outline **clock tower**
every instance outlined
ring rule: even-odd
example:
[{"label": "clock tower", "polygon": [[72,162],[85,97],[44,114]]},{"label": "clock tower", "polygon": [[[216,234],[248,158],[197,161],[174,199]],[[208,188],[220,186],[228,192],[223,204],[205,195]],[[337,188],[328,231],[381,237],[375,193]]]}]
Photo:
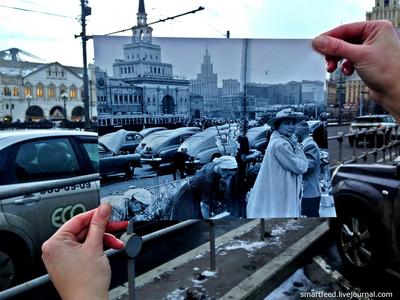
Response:
[{"label": "clock tower", "polygon": [[137,25],[132,28],[133,33],[132,36],[132,41],[133,43],[138,42],[152,43],[152,31],[153,29],[149,26],[147,24],[147,15],[145,11],[145,7],[144,0],[139,0],[139,6],[137,16]]}]

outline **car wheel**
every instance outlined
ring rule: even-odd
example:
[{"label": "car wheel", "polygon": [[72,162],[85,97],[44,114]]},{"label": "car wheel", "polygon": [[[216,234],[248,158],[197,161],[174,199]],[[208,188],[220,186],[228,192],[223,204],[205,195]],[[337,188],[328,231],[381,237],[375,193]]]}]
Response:
[{"label": "car wheel", "polygon": [[125,174],[127,179],[131,179],[132,178],[134,174],[134,170],[135,168],[132,162],[129,162],[126,167],[126,169]]},{"label": "car wheel", "polygon": [[345,267],[350,271],[350,274],[358,276],[369,274],[380,266],[382,261],[381,248],[383,244],[380,240],[380,235],[384,234],[378,230],[379,226],[373,221],[373,217],[366,214],[362,214],[362,210],[348,210],[337,218],[336,239],[337,248]]},{"label": "car wheel", "polygon": [[18,246],[14,248],[14,247],[7,245],[0,245],[0,291],[7,289],[16,284],[22,282],[31,271],[31,265],[25,254],[20,251]]}]

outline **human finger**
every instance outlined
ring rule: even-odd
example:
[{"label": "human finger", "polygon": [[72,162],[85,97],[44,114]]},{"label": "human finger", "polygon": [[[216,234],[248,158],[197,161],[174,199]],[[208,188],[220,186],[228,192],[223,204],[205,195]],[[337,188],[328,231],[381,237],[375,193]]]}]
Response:
[{"label": "human finger", "polygon": [[105,233],[103,237],[103,241],[105,246],[114,249],[120,249],[124,248],[125,244],[120,240],[113,235],[108,233]]},{"label": "human finger", "polygon": [[326,56],[326,68],[327,72],[331,73],[335,71],[337,67],[338,61],[339,63],[340,58],[331,56]]},{"label": "human finger", "polygon": [[125,230],[127,227],[129,223],[128,221],[119,221],[117,222],[108,222],[107,227],[106,225],[106,230],[107,232],[111,232]]},{"label": "human finger", "polygon": [[333,38],[341,39],[347,41],[355,41],[357,40],[361,42],[364,37],[365,30],[367,27],[372,25],[372,22],[368,22],[362,21],[364,22],[357,22],[341,25],[328,31],[320,35],[335,37]]},{"label": "human finger", "polygon": [[111,204],[105,203],[99,206],[95,211],[91,221],[89,229],[85,243],[86,246],[93,249],[103,249],[103,238],[109,218],[111,214]]},{"label": "human finger", "polygon": [[68,233],[77,236],[84,228],[88,227],[94,214],[95,210],[92,210],[85,212],[75,216],[62,225],[55,234],[61,234]]},{"label": "human finger", "polygon": [[349,60],[345,59],[342,63],[340,67],[344,75],[349,76],[353,74],[355,69],[353,63],[352,64]]},{"label": "human finger", "polygon": [[320,35],[314,39],[312,44],[315,50],[326,56],[336,57],[338,59],[344,58],[348,59],[353,62],[358,60],[362,53],[362,49],[360,45],[352,44],[340,39],[325,35]]}]

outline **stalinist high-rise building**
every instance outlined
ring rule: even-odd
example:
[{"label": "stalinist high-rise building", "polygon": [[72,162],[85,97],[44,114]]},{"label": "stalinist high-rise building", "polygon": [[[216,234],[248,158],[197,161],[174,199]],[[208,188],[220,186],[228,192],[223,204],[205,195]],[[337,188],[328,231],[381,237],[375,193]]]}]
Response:
[{"label": "stalinist high-rise building", "polygon": [[375,0],[375,6],[373,7],[371,12],[367,12],[366,15],[366,19],[369,20],[381,20],[386,19],[392,22],[393,26],[399,29],[400,25],[400,0]]}]

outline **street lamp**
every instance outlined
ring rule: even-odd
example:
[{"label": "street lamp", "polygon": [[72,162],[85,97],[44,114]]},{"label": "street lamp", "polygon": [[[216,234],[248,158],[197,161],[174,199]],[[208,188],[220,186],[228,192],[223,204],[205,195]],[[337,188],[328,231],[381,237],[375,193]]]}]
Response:
[{"label": "street lamp", "polygon": [[61,96],[62,101],[63,99],[63,104],[64,116],[64,120],[67,120],[66,106],[66,102],[68,98],[68,95],[66,93],[62,93]]},{"label": "street lamp", "polygon": [[[30,103],[32,99],[32,96],[28,94],[25,98],[25,99],[28,103],[28,112],[31,113],[29,111],[30,107]],[[28,121],[30,121],[30,118],[27,114],[28,117]]]}]

